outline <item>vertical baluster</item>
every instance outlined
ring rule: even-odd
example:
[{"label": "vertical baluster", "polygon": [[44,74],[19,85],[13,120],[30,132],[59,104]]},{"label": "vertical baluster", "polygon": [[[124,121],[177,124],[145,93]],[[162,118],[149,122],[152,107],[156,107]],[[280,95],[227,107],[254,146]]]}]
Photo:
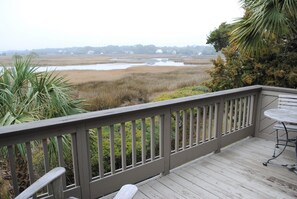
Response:
[{"label": "vertical baluster", "polygon": [[235,108],[234,123],[234,128],[233,126],[235,132],[237,129],[237,124],[238,110],[238,99],[235,99]]},{"label": "vertical baluster", "polygon": [[[44,163],[45,173],[49,172],[50,170],[49,162],[48,147],[48,140],[46,139],[42,139],[43,150],[44,156]],[[51,194],[53,193],[53,191],[51,187],[52,186],[47,186],[48,193]]]},{"label": "vertical baluster", "polygon": [[251,102],[249,112],[250,110],[249,119],[249,125],[252,125],[253,117],[254,103],[254,95],[252,95],[251,98]]},{"label": "vertical baluster", "polygon": [[225,101],[224,117],[224,131],[223,131],[226,135],[228,133],[227,129],[228,123],[228,113],[229,101]]},{"label": "vertical baluster", "polygon": [[142,164],[145,164],[146,160],[146,128],[145,121],[144,117],[141,121],[142,138],[141,140],[142,148]]},{"label": "vertical baluster", "polygon": [[215,107],[214,122],[215,122],[214,125],[214,136],[212,137],[217,138],[218,124],[217,125],[218,121],[218,117],[219,105],[218,103],[215,103]]},{"label": "vertical baluster", "polygon": [[206,106],[203,106],[203,127],[202,131],[203,130],[202,134],[202,138],[203,144],[205,142],[206,138]]},{"label": "vertical baluster", "polygon": [[111,174],[114,174],[115,172],[115,161],[114,146],[114,125],[110,125],[110,160]]},{"label": "vertical baluster", "polygon": [[98,158],[99,172],[100,178],[103,178],[104,176],[104,171],[103,156],[103,142],[102,131],[102,127],[98,127],[100,128],[97,128],[97,135],[98,139],[97,143],[98,149]]},{"label": "vertical baluster", "polygon": [[190,128],[189,143],[190,147],[194,146],[193,145],[193,130],[194,126],[193,113],[193,108],[191,108],[190,111]]},{"label": "vertical baluster", "polygon": [[79,177],[78,165],[77,148],[77,143],[76,134],[74,133],[71,134],[72,150],[72,156],[73,164],[74,180],[74,184],[77,186],[79,186],[79,179],[78,175]]},{"label": "vertical baluster", "polygon": [[176,115],[175,126],[175,152],[178,152],[179,148],[179,130],[180,116],[179,111],[176,111]]},{"label": "vertical baluster", "polygon": [[137,160],[136,159],[136,124],[134,119],[132,122],[132,167],[135,167],[136,165]]},{"label": "vertical baluster", "polygon": [[239,120],[238,118],[239,122],[238,120],[239,125],[238,123],[238,129],[241,129],[242,119],[242,98],[240,98],[239,103]]},{"label": "vertical baluster", "polygon": [[10,168],[12,179],[13,184],[13,188],[15,196],[17,196],[19,193],[18,185],[17,180],[16,171],[15,173],[16,169],[15,159],[14,157],[13,146],[10,145],[6,148],[8,148],[8,156]]},{"label": "vertical baluster", "polygon": [[208,120],[208,140],[211,140],[212,136],[212,125],[213,111],[213,105],[209,105],[209,113],[208,117],[209,115]]},{"label": "vertical baluster", "polygon": [[246,116],[247,114],[246,122],[246,126],[249,126],[250,110],[251,108],[251,96],[247,96],[247,111]]},{"label": "vertical baluster", "polygon": [[163,157],[164,157],[164,117],[165,116],[161,115],[159,117],[160,124],[159,133],[159,154],[160,158]]},{"label": "vertical baluster", "polygon": [[58,162],[59,166],[64,167],[65,165],[63,155],[63,143],[62,138],[63,140],[62,136],[58,136],[56,137],[57,141],[57,143],[58,149],[57,147],[58,155]]},{"label": "vertical baluster", "polygon": [[151,160],[152,162],[155,158],[155,117],[151,117],[150,120],[151,118],[151,124],[150,133],[151,145],[150,149],[151,147]]},{"label": "vertical baluster", "polygon": [[[155,154],[155,158],[160,158],[160,133],[161,123],[159,119],[160,119],[159,116],[155,116],[155,124],[157,127],[155,129],[155,140],[157,139],[157,141],[155,141]],[[156,150],[157,148],[157,152]],[[156,130],[157,129],[159,130]]]},{"label": "vertical baluster", "polygon": [[183,135],[182,142],[182,148],[185,149],[186,149],[186,136],[187,124],[186,126],[187,121],[187,117],[186,110],[183,110],[183,128],[182,135],[183,133],[182,137]]},{"label": "vertical baluster", "polygon": [[243,116],[242,127],[245,127],[246,125],[246,117],[247,109],[246,111],[247,107],[247,97],[244,97],[243,104],[244,102],[243,109]]},{"label": "vertical baluster", "polygon": [[[65,167],[65,164],[63,156],[63,136],[57,136],[56,139],[57,137],[58,151],[58,158],[59,166],[64,167]],[[65,191],[66,187],[66,179],[64,174],[62,177],[63,184],[63,188]],[[91,178],[91,172],[90,174],[90,180]]]},{"label": "vertical baluster", "polygon": [[48,148],[48,146],[47,139],[42,139],[43,149],[44,157],[44,161],[45,173],[49,172],[50,169],[49,164]]},{"label": "vertical baluster", "polygon": [[230,106],[230,112],[229,110],[230,114],[229,129],[229,130],[227,131],[232,132],[233,117],[233,111],[234,107],[233,102],[235,100],[231,99]]},{"label": "vertical baluster", "polygon": [[[30,184],[32,184],[35,180],[33,166],[32,158],[32,154],[30,142],[27,142],[25,143],[26,147],[26,152],[27,158],[28,168],[29,174]],[[34,199],[37,198],[35,193],[33,196]]]},{"label": "vertical baluster", "polygon": [[219,153],[221,150],[222,145],[223,127],[224,117],[225,99],[222,97],[219,102],[216,103],[216,115],[217,115],[216,119],[215,128],[218,130],[215,132],[215,136],[217,143],[217,150],[216,148],[215,153]]},{"label": "vertical baluster", "polygon": [[121,130],[121,150],[122,169],[123,171],[126,170],[126,138],[125,127],[125,123],[121,123],[120,132]]},{"label": "vertical baluster", "polygon": [[197,116],[196,121],[197,119],[196,124],[196,145],[198,145],[200,141],[200,117],[201,111],[199,107],[197,107]]}]

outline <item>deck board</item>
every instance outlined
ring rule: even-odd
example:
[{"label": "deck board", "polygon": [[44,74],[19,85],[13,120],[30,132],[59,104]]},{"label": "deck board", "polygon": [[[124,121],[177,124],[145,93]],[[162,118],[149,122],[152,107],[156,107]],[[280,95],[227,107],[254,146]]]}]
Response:
[{"label": "deck board", "polygon": [[139,189],[137,194],[134,198],[138,199],[143,198],[235,198],[285,198],[283,199],[297,198],[297,175],[283,167],[282,164],[287,163],[291,164],[296,161],[293,147],[288,149],[285,153],[266,167],[261,164],[271,157],[273,151],[274,143],[260,138],[247,138],[223,149],[220,153],[210,155],[200,158],[171,171],[169,175],[159,177],[148,180],[137,185]]}]

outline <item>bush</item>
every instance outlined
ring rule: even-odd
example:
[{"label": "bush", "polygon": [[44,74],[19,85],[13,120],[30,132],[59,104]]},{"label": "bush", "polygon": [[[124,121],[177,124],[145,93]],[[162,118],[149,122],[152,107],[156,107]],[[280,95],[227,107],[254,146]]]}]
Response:
[{"label": "bush", "polygon": [[297,88],[297,51],[293,52],[282,51],[278,52],[273,49],[267,54],[257,58],[253,58],[243,55],[239,54],[237,50],[231,46],[226,47],[228,48],[221,49],[226,58],[225,60],[219,56],[216,60],[213,60],[214,68],[208,72],[212,78],[206,85],[213,91],[229,89],[252,85],[264,85],[284,87],[293,88]]},{"label": "bush", "polygon": [[203,86],[198,86],[196,87],[188,87],[182,88],[178,90],[173,92],[167,93],[162,94],[155,98],[154,101],[160,101],[172,99],[183,97],[189,96],[202,94],[205,93],[206,89],[208,92],[208,88]]}]

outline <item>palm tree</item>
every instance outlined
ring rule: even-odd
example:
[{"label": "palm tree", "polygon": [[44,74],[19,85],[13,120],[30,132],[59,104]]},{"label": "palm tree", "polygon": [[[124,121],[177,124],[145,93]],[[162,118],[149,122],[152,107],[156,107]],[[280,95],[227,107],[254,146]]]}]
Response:
[{"label": "palm tree", "polygon": [[235,28],[231,35],[231,43],[238,47],[240,51],[249,54],[259,54],[267,49],[270,45],[284,43],[288,42],[297,38],[297,1],[295,0],[242,0],[246,13],[244,17],[240,19],[234,24]]},{"label": "palm tree", "polygon": [[[38,67],[33,65],[31,57],[25,57],[15,56],[13,67],[4,67],[0,72],[0,126],[9,125],[43,119],[75,114],[85,112],[82,107],[82,101],[73,98],[72,95],[71,87],[63,77],[60,77],[49,72],[37,72]],[[22,188],[20,185],[20,191],[25,188],[29,183],[27,164],[25,157],[25,150],[24,145],[16,145],[14,150],[15,150],[17,166],[17,174],[22,177],[19,183],[24,185]],[[5,149],[0,149],[0,157],[6,157]],[[55,145],[55,140],[51,139],[49,141],[50,147]],[[70,143],[67,137],[64,137],[64,144]],[[33,143],[32,147],[38,146],[38,143]],[[67,149],[69,146],[65,146]]]},{"label": "palm tree", "polygon": [[71,87],[64,78],[48,72],[40,73],[37,72],[38,67],[32,65],[31,57],[21,58],[23,57],[15,57],[13,67],[4,67],[0,75],[0,125],[8,125],[25,122],[68,115],[84,112],[81,101],[73,98],[71,92]]}]

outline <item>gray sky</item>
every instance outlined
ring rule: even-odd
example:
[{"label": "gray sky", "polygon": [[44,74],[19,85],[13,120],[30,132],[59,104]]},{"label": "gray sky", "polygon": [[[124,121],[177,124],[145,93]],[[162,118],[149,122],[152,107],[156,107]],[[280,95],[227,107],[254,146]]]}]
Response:
[{"label": "gray sky", "polygon": [[141,44],[146,45],[151,44],[159,46],[175,46],[198,45],[205,45],[207,35],[224,21],[230,22],[243,15],[243,11],[240,7],[239,0],[0,0],[0,50],[18,50],[44,48],[83,46],[127,45]]}]

